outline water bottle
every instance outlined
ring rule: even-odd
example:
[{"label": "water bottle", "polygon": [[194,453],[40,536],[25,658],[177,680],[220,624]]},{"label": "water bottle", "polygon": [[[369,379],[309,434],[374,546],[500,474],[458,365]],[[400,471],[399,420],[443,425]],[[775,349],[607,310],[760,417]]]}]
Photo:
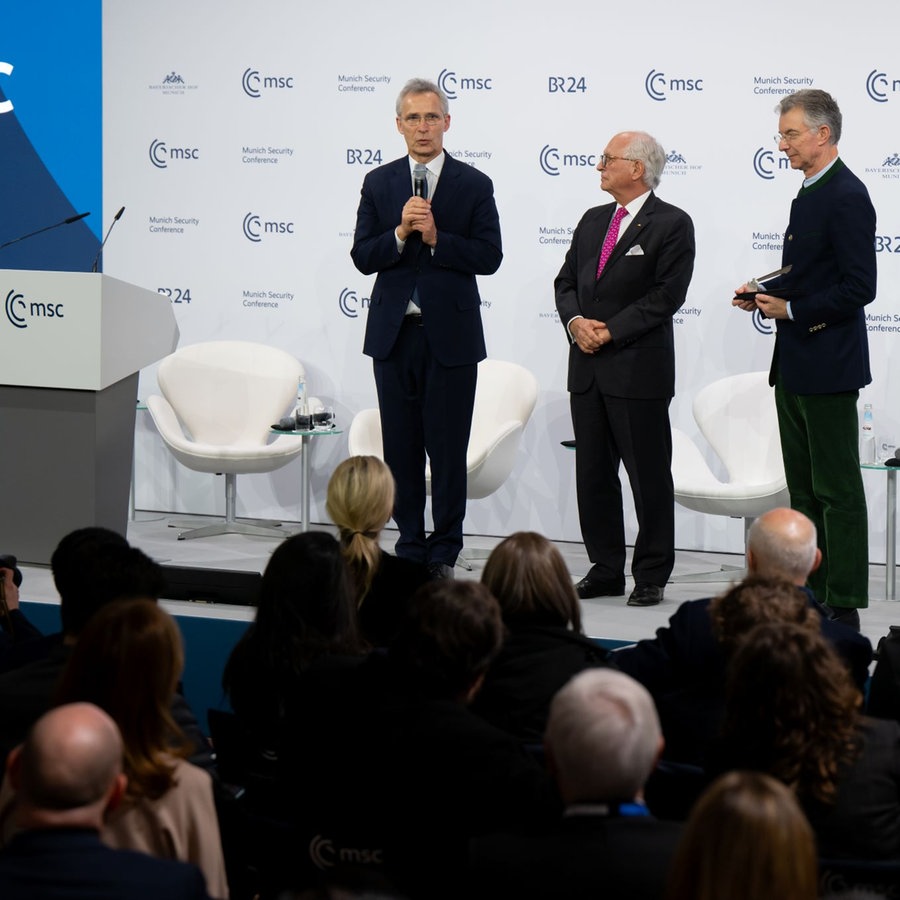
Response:
[{"label": "water bottle", "polygon": [[866,403],[864,407],[863,419],[861,431],[860,460],[862,464],[874,464],[876,461],[876,444],[874,430],[874,425],[872,404]]},{"label": "water bottle", "polygon": [[305,375],[300,375],[298,380],[297,397],[297,401],[294,411],[295,427],[299,430],[307,430],[309,427],[309,417],[308,400]]}]

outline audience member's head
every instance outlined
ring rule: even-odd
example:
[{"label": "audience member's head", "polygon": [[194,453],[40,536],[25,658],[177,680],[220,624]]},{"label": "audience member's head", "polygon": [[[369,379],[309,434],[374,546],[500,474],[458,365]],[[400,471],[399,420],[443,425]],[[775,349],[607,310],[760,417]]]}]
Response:
[{"label": "audience member's head", "polygon": [[729,665],[726,683],[726,711],[722,734],[724,741],[747,761],[746,767],[765,771],[794,789],[800,798],[826,803],[834,802],[839,772],[854,760],[859,751],[857,733],[861,697],[848,670],[830,643],[818,632],[802,626],[787,624],[758,625],[739,643]]},{"label": "audience member's head", "polygon": [[164,577],[161,567],[137,548],[130,547],[124,537],[108,529],[93,526],[71,532],[61,540],[51,557],[51,567],[55,584],[60,597],[60,612],[64,634],[76,638],[90,619],[100,608],[115,600],[141,597],[157,599],[164,589]]},{"label": "audience member's head", "polygon": [[124,744],[125,771],[129,779],[129,792],[135,796],[160,797],[173,783],[174,757],[187,755],[186,740],[171,715],[171,704],[184,663],[181,635],[173,618],[152,600],[130,600],[108,605],[95,614],[82,632],[62,678],[57,699],[62,703],[85,701],[96,705],[107,712],[118,725]]},{"label": "audience member's head", "polygon": [[814,900],[818,896],[816,847],[812,830],[791,791],[781,783],[761,773],[734,771],[720,777],[704,794],[693,808],[671,867],[667,895],[668,900],[765,900],[769,898],[789,898],[793,900]]},{"label": "audience member's head", "polygon": [[763,577],[782,579],[801,586],[805,584],[809,574],[817,569],[821,562],[822,555],[817,545],[817,535],[815,526],[809,518],[799,511],[784,507],[771,510],[759,516],[749,528],[747,543],[747,561],[750,572]]},{"label": "audience member's head", "polygon": [[41,717],[31,729],[24,743],[11,752],[6,765],[10,783],[16,794],[15,816],[17,825],[24,829],[64,827],[101,828],[105,812],[117,804],[124,790],[125,778],[122,772],[122,741],[116,724],[105,712],[90,703],[74,703],[55,708]]},{"label": "audience member's head", "polygon": [[499,605],[488,589],[479,582],[447,579],[427,583],[418,590],[411,600],[407,618],[391,651],[392,657],[403,667],[411,687],[428,696],[468,702],[473,698],[490,664],[499,652],[503,642],[504,630]]},{"label": "audience member's head", "polygon": [[393,509],[395,486],[391,471],[383,461],[373,456],[352,456],[338,465],[328,484],[326,510],[339,530],[341,548],[355,582],[357,599],[360,603],[368,592],[381,556],[378,540],[381,531],[390,518]]},{"label": "audience member's head", "polygon": [[709,610],[714,633],[726,656],[730,656],[741,639],[757,625],[768,623],[778,623],[798,625],[815,632],[820,631],[820,618],[817,612],[811,607],[805,592],[791,582],[752,575],[711,601]]},{"label": "audience member's head", "polygon": [[642,799],[644,783],[653,769],[662,747],[662,733],[653,700],[645,688],[629,676],[615,670],[603,668],[586,670],[575,676],[557,693],[552,701],[544,742],[564,803],[604,803],[629,802]]},{"label": "audience member's head", "polygon": [[326,654],[359,654],[365,649],[358,630],[356,607],[345,563],[337,539],[324,532],[308,532],[290,536],[275,549],[264,571],[255,620],[236,647],[225,667],[222,684],[229,693],[233,688],[237,672],[235,660],[240,659],[254,668],[262,679],[271,683],[273,690],[290,690],[293,683],[291,677],[305,672],[314,661]]},{"label": "audience member's head", "polygon": [[504,621],[510,628],[532,625],[557,625],[581,632],[580,607],[570,574],[560,553],[550,541],[536,532],[517,532],[504,539],[491,553],[483,571],[481,580],[499,601]]}]

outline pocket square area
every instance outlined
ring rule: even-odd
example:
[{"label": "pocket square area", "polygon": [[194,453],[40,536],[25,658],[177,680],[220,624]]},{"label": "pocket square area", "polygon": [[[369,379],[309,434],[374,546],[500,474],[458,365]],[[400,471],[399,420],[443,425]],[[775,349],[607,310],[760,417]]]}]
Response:
[{"label": "pocket square area", "polygon": [[641,246],[638,244],[633,246],[626,252],[625,256],[637,256],[644,255],[644,252]]}]

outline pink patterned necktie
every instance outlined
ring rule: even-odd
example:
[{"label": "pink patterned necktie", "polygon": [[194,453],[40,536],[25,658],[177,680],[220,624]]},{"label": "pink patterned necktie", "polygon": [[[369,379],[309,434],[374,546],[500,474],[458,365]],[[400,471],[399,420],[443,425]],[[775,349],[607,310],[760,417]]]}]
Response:
[{"label": "pink patterned necktie", "polygon": [[615,247],[619,233],[621,221],[629,213],[624,207],[620,207],[615,213],[613,217],[602,247],[596,277],[599,278],[607,262]]}]

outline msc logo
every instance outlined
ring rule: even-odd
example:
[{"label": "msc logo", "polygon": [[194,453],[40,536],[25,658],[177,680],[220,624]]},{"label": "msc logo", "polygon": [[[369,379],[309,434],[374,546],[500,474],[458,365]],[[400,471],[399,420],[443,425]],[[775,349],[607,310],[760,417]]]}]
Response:
[{"label": "msc logo", "polygon": [[766,335],[770,335],[774,333],[774,326],[772,320],[764,316],[758,308],[751,314],[754,328],[760,333]]},{"label": "msc logo", "polygon": [[350,847],[335,847],[331,840],[320,835],[315,835],[311,841],[309,847],[310,858],[316,867],[323,870],[333,867],[338,863],[344,864],[367,865],[383,865],[383,849],[356,848]]},{"label": "msc logo", "polygon": [[548,76],[548,93],[585,93],[587,89],[586,81],[584,76]]},{"label": "msc logo", "polygon": [[881,103],[887,102],[889,98],[889,94],[900,92],[900,79],[889,79],[886,73],[873,69],[868,75],[866,79],[866,91],[868,95],[873,101]]},{"label": "msc logo", "polygon": [[664,73],[651,69],[645,78],[645,90],[651,99],[661,102],[666,101],[669,93],[680,93],[699,92],[703,91],[703,78],[684,78],[680,77],[668,79]]},{"label": "msc logo", "polygon": [[[8,76],[12,74],[14,68],[12,64],[0,60],[0,74]],[[10,100],[6,100],[0,103],[0,114],[11,112],[14,108],[13,104]]]},{"label": "msc logo", "polygon": [[288,234],[294,235],[294,223],[281,221],[262,221],[258,215],[251,212],[244,217],[243,224],[243,232],[245,237],[252,242],[258,243],[262,241],[264,236],[274,236]]},{"label": "msc logo", "polygon": [[252,98],[257,99],[261,97],[263,91],[274,89],[294,89],[294,76],[283,76],[261,75],[259,71],[248,67],[244,72],[242,78],[242,86],[245,93]]},{"label": "msc logo", "polygon": [[438,86],[442,89],[449,99],[454,100],[458,98],[458,92],[465,91],[492,90],[492,77],[458,76],[456,72],[443,69],[439,75],[437,81]]},{"label": "msc logo", "polygon": [[596,154],[579,154],[565,153],[561,154],[558,148],[545,145],[540,152],[539,160],[541,169],[547,174],[553,176],[559,176],[561,167],[596,167],[598,161]]},{"label": "msc logo", "polygon": [[28,319],[39,318],[46,318],[51,319],[64,317],[63,304],[39,301],[26,301],[23,295],[13,289],[6,295],[5,310],[8,321],[16,328],[23,329],[28,327]]},{"label": "msc logo", "polygon": [[348,148],[346,151],[346,161],[347,165],[361,165],[366,166],[381,165],[382,161],[382,154],[381,150]]},{"label": "msc logo", "polygon": [[199,148],[178,148],[176,147],[168,148],[165,142],[155,139],[151,142],[149,150],[149,157],[152,164],[157,168],[164,169],[168,167],[169,161],[199,160]]},{"label": "msc logo", "polygon": [[774,180],[776,170],[790,170],[790,163],[787,157],[780,157],[776,159],[775,154],[762,146],[755,151],[753,159],[753,168],[755,173],[761,178],[768,180]]},{"label": "msc logo", "polygon": [[359,308],[367,309],[370,305],[371,301],[368,297],[359,298],[353,289],[346,288],[339,294],[339,307],[341,311],[346,317],[353,318],[357,318]]}]

